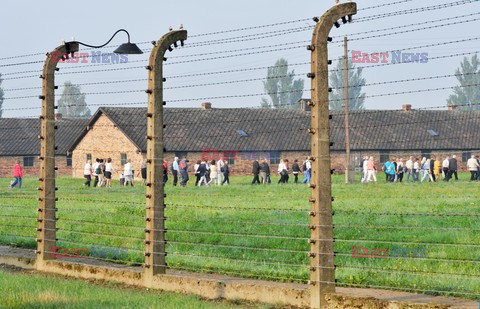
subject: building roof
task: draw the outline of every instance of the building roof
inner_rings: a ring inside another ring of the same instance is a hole
[[[0,118],[0,156],[38,156],[40,153],[40,142],[38,138],[40,131],[40,120],[36,118]],[[56,121],[58,128],[56,131],[56,147],[57,145],[56,155],[67,156],[67,151],[75,140],[75,137],[79,136],[82,131],[90,119],[68,119],[64,119]]]
[[[245,149],[271,151],[310,151],[310,137],[306,130],[310,125],[310,112],[299,110],[237,108],[231,109],[171,108],[164,108],[165,131],[165,148],[169,151],[201,151],[205,148],[216,150],[240,150]],[[368,150],[475,150],[480,149],[480,111],[414,110],[407,111],[399,110],[365,110],[350,112],[350,139],[351,149],[359,151]],[[131,108],[101,107],[91,119],[88,125],[93,126],[97,119],[104,114],[132,141],[139,151],[146,152],[146,108]],[[333,111],[331,123],[331,139],[334,143],[332,150],[345,150],[344,112]],[[70,151],[74,149],[87,132],[86,128],[73,144]],[[433,135],[427,130],[433,130],[437,135]]]

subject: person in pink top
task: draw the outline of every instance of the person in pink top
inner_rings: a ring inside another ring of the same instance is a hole
[[[14,166],[14,180],[11,182],[10,187],[12,189],[16,186],[18,186],[20,189],[22,186],[22,176],[23,178],[22,168],[19,160],[17,160],[15,165]]]
[[[365,181],[370,182],[371,180],[372,177],[375,183],[376,181],[377,183],[376,172],[376,171],[373,157],[371,156],[368,161],[367,164],[367,180]]]

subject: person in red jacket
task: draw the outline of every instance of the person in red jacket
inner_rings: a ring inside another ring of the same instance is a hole
[[[20,189],[22,186],[22,180],[23,174],[21,165],[19,160],[17,160],[15,165],[14,166],[14,180],[11,182],[10,187],[12,189],[16,186],[18,186]]]

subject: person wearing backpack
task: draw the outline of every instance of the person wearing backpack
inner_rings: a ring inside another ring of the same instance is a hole
[[[180,184],[180,186],[184,187],[186,186],[189,179],[188,174],[188,161],[186,157],[183,157],[182,161],[180,163],[180,171],[182,180]]]
[[[261,183],[264,184],[268,183],[268,178],[267,178],[270,173],[269,165],[268,164],[267,159],[264,159],[264,160],[260,166],[260,169]]]

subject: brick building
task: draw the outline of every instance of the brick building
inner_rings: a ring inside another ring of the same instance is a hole
[[[0,177],[11,177],[13,173],[13,166],[18,159],[23,167],[24,176],[39,176],[39,164],[38,157],[40,154],[40,142],[38,138],[40,131],[40,120],[31,118],[0,118]],[[71,157],[67,155],[67,150],[71,147],[75,136],[78,136],[88,121],[88,119],[62,119],[61,114],[56,114],[56,124],[58,128],[56,131],[56,164],[58,168],[58,175],[72,175],[72,162]]]
[[[280,158],[287,158],[291,163],[295,159],[302,161],[310,152],[310,137],[306,130],[310,123],[310,111],[301,110],[251,109],[247,108],[217,109],[211,108],[211,103],[203,103],[201,108],[164,108],[166,161],[170,164],[175,156],[182,157],[187,154],[192,169],[195,161],[204,158],[211,159],[223,154],[230,161],[232,173],[251,173],[252,158],[268,158],[273,172]],[[402,110],[376,110],[354,111],[350,113],[350,139],[352,159],[358,167],[362,156],[371,155],[375,157],[378,165],[390,157],[399,157],[406,158],[411,155],[421,157],[435,155],[442,160],[445,155],[456,154],[463,163],[480,149],[480,111],[440,110],[413,110],[410,105],[404,105]],[[121,172],[123,163],[131,158],[135,171],[140,171],[140,163],[146,153],[146,108],[112,108],[102,107],[93,115],[88,124],[69,149],[72,154],[74,177],[83,177],[83,167],[87,159],[104,158],[112,158],[116,170]],[[335,142],[331,150],[332,167],[339,171],[344,171],[345,151],[344,113],[340,112],[332,112],[331,129],[331,141]]]

